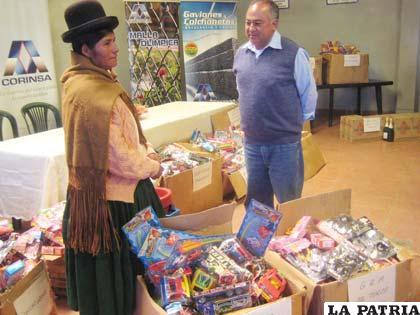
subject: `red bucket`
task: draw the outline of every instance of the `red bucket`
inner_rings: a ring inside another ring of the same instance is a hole
[[[170,189],[162,187],[155,187],[155,189],[159,197],[163,207],[165,209],[166,213],[170,207],[172,203],[172,193]]]

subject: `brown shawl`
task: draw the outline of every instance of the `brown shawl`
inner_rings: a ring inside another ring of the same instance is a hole
[[[122,86],[117,82],[115,74],[93,65],[89,59],[73,52],[71,58],[72,66],[64,72],[61,80],[63,84],[62,101],[63,122],[65,137],[66,156],[69,174],[68,195],[70,207],[70,217],[68,229],[68,245],[75,250],[96,255],[113,251],[113,244],[118,245],[118,234],[115,230],[106,200],[105,180],[108,169],[109,130],[112,108],[119,95],[136,118],[135,108]],[[137,118],[136,120],[138,126],[139,138],[142,145],[146,142]]]

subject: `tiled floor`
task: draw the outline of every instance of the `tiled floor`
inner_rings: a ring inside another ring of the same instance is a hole
[[[376,141],[357,143],[350,143],[339,139],[339,128],[338,124],[330,128],[324,123],[313,129],[314,138],[320,147],[325,157],[327,164],[316,176],[305,182],[303,193],[304,196],[327,192],[345,188],[352,188],[352,213],[354,217],[367,216],[389,237],[405,243],[420,253],[420,234],[418,230],[420,223],[420,139],[389,143],[381,141]],[[417,285],[416,296],[415,300],[420,302],[420,259],[412,265],[414,281]],[[69,314],[79,314],[68,310],[64,301],[60,299],[58,309],[60,315]],[[243,214],[243,206],[239,205],[235,217],[235,221],[239,221]]]

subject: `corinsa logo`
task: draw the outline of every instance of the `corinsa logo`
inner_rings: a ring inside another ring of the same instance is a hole
[[[12,41],[8,58],[6,62],[4,73],[4,77],[1,82],[3,86],[11,86],[30,83],[37,83],[52,80],[51,76],[48,74],[48,70],[40,56],[32,41],[27,40],[25,41]]]

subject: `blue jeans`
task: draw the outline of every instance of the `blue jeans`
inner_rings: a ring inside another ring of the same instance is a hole
[[[247,205],[251,198],[255,199],[269,206],[273,207],[273,192],[280,203],[295,199],[300,198],[303,186],[304,168],[301,141],[295,143],[285,144],[264,145],[258,144],[249,144],[245,143],[245,156],[248,179],[247,199],[245,203]]]

